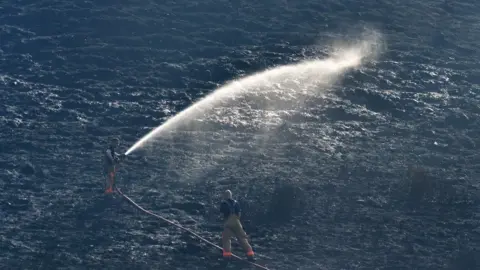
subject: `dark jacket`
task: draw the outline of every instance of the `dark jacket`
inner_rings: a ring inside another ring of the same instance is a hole
[[[234,214],[240,217],[241,213],[241,209],[239,203],[236,201],[232,199],[228,199],[224,201],[223,201],[220,206],[220,211],[224,216],[225,220],[226,219],[232,214]]]
[[[104,170],[107,171],[111,170],[115,165],[119,163],[120,159],[120,155],[117,153],[116,153],[114,148],[111,147],[107,149],[104,154]]]

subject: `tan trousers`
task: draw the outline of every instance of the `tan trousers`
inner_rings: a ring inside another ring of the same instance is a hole
[[[114,184],[116,169],[116,167],[114,166],[110,166],[104,170],[107,174],[106,185],[106,190],[112,191]]]
[[[226,221],[224,225],[224,230],[222,234],[223,256],[226,257],[232,256],[231,249],[231,237],[235,236],[240,244],[249,257],[254,255],[252,248],[247,239],[247,235],[244,230],[239,219],[237,215],[231,215]]]

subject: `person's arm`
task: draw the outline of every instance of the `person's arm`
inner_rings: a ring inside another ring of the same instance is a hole
[[[115,158],[114,158],[117,164],[118,163],[119,163],[124,160],[126,156],[125,154],[121,154],[115,153]]]
[[[111,164],[113,164],[115,160],[113,156],[112,155],[111,151],[107,149],[105,154],[106,154],[107,157]]]

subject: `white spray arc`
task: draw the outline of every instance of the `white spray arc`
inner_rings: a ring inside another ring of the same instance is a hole
[[[259,85],[267,86],[274,85],[279,81],[291,80],[297,82],[306,82],[318,84],[326,84],[337,78],[348,69],[354,68],[360,66],[365,59],[376,55],[373,50],[377,42],[376,38],[373,40],[363,41],[357,45],[337,52],[337,56],[319,60],[309,60],[293,64],[281,66],[266,70],[226,84],[179,113],[148,133],[128,149],[124,154],[127,155],[140,148],[148,142],[162,134],[162,132],[176,127],[184,123],[195,116],[213,107],[219,102],[227,98],[233,98],[250,91],[257,91]]]

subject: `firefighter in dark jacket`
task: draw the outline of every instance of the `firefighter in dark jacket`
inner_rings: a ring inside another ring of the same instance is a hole
[[[231,237],[235,236],[246,253],[248,260],[254,260],[254,253],[251,246],[247,240],[247,236],[244,230],[240,221],[241,211],[240,205],[237,201],[232,199],[232,194],[230,190],[226,190],[224,193],[224,202],[223,200],[220,207],[220,211],[224,216],[225,223],[224,224],[224,230],[222,236],[223,253],[223,257],[228,258],[232,257],[231,246]]]

